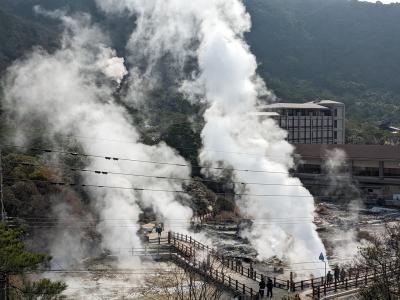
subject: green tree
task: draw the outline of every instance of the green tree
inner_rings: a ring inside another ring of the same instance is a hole
[[[9,298],[11,290],[16,297],[21,296],[26,299],[56,299],[61,292],[65,290],[67,286],[63,283],[58,281],[54,282],[47,279],[43,279],[36,282],[25,284],[25,287],[17,287],[9,283],[9,276],[14,275],[24,276],[26,272],[37,270],[39,267],[44,266],[49,263],[51,257],[45,254],[39,253],[33,253],[26,250],[22,240],[24,231],[17,229],[12,229],[7,227],[3,224],[0,224],[0,273],[5,280],[0,287],[0,295],[1,299],[5,298],[4,292]]]
[[[64,299],[64,296],[60,295],[67,287],[66,283],[59,281],[52,281],[45,278],[27,285],[22,293],[24,294],[26,299],[33,300],[37,299],[46,300],[53,300]]]
[[[360,293],[360,299],[368,300],[372,299],[381,300],[391,300],[400,299],[400,224],[387,224],[386,227],[385,234],[374,237],[370,242],[370,244],[360,249],[360,257],[359,262],[362,267],[373,268],[377,275],[374,280],[361,288]]]
[[[25,246],[22,241],[23,231],[19,229],[15,229],[7,228],[4,224],[0,224],[0,272],[8,274],[21,274],[28,271],[36,270],[39,266],[47,263],[50,261],[50,257],[47,254],[33,253],[25,250]]]

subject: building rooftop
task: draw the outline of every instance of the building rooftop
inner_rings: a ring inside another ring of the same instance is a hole
[[[312,102],[308,102],[306,103],[275,103],[267,105],[263,105],[258,108],[262,110],[273,109],[312,109],[325,110],[330,109],[326,107]]]
[[[339,102],[331,100],[325,99],[326,100],[321,100],[317,102],[322,105],[327,104],[343,105],[345,105],[341,102]]]
[[[272,112],[268,111],[266,112],[253,112],[249,113],[250,115],[255,116],[278,116],[280,115],[276,112]]]
[[[326,150],[340,149],[346,152],[348,158],[354,160],[379,160],[398,161],[400,165],[400,146],[380,145],[366,145],[344,144],[295,144],[296,150],[295,152],[305,158],[319,158],[326,157]]]

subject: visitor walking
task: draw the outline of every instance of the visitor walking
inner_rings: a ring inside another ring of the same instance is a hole
[[[345,281],[346,277],[346,272],[344,268],[342,268],[340,274],[340,279],[342,283]]]
[[[334,269],[334,277],[336,283],[337,281],[338,283],[340,274],[340,270],[337,264]]]
[[[326,274],[326,279],[327,285],[330,285],[332,283],[333,279],[333,277],[331,271],[328,271],[327,276]]]
[[[264,278],[264,276],[262,276],[261,281],[259,283],[259,292],[260,298],[263,298],[264,296],[264,292],[266,285]]]
[[[273,296],[273,291],[272,293],[273,287],[273,283],[271,279],[272,278],[268,278],[267,285],[267,297],[268,297],[272,298]]]

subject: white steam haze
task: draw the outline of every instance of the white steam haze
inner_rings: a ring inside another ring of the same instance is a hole
[[[176,75],[177,84],[182,92],[193,101],[204,103],[207,108],[204,117],[206,123],[201,135],[204,148],[200,155],[200,161],[204,165],[250,170],[263,170],[268,172],[234,172],[235,179],[245,182],[256,182],[278,184],[274,186],[247,185],[245,194],[259,194],[277,195],[260,197],[246,196],[237,199],[243,216],[253,219],[256,224],[245,234],[258,252],[258,259],[265,259],[274,255],[292,262],[317,261],[320,251],[324,252],[324,247],[313,225],[314,211],[314,200],[298,179],[288,175],[288,171],[293,165],[293,147],[285,141],[286,132],[280,129],[272,119],[260,120],[250,114],[257,110],[260,97],[273,101],[275,96],[266,89],[264,82],[256,74],[257,63],[244,39],[244,33],[251,28],[250,17],[246,11],[242,2],[238,0],[202,0],[198,1],[176,0],[97,0],[98,5],[107,12],[113,14],[129,12],[137,17],[136,26],[127,45],[130,54],[129,59],[133,66],[130,72],[130,92],[126,101],[132,104],[140,101],[146,92],[157,85],[157,79],[163,71],[159,67],[158,62],[168,56],[169,72]],[[185,79],[180,73],[184,68],[186,61],[196,58],[199,70]],[[218,177],[220,172],[212,171],[208,175]],[[232,153],[252,153],[250,156],[236,155]],[[208,151],[205,149],[216,149],[224,152]],[[237,187],[237,192],[243,192],[243,187]],[[142,63],[142,69],[136,66]]]
[[[330,239],[333,243],[334,247],[334,252],[337,257],[341,259],[349,259],[353,258],[358,254],[359,248],[362,244],[357,239],[357,232],[354,225],[359,224],[359,210],[363,207],[358,187],[353,182],[351,173],[348,169],[349,167],[346,152],[340,149],[336,148],[335,149],[326,151],[326,159],[323,166],[328,180],[328,185],[325,191],[325,195],[329,197],[334,197],[336,200],[341,199],[342,202],[335,203],[342,206],[348,214],[348,215],[341,227],[335,229]]]
[[[66,28],[60,49],[50,54],[38,48],[22,60],[15,63],[9,68],[4,84],[5,101],[4,107],[18,124],[30,124],[36,120],[44,121],[50,137],[62,135],[83,136],[92,138],[79,140],[84,153],[105,156],[128,158],[150,161],[160,161],[186,165],[185,160],[163,143],[153,146],[148,146],[139,142],[139,134],[132,124],[126,109],[116,103],[113,97],[113,92],[127,72],[124,66],[124,59],[116,56],[116,52],[107,46],[109,40],[97,27],[92,25],[89,15],[69,17],[57,11],[46,15],[60,18]],[[102,247],[119,256],[121,265],[130,266],[136,261],[130,261],[128,248],[141,247],[141,241],[137,235],[139,215],[142,207],[151,207],[168,228],[169,220],[188,219],[193,215],[191,209],[180,204],[175,193],[144,191],[135,191],[127,189],[97,188],[87,188],[95,211],[103,222],[98,224],[97,230],[101,235]],[[116,162],[100,158],[90,158],[87,169],[159,176],[189,178],[190,168],[151,164],[126,162]],[[115,175],[100,175],[83,171],[82,175],[85,184],[103,185],[115,187],[155,189],[160,190],[181,190],[181,182],[150,178]],[[58,246],[56,253],[57,257],[63,256],[67,265],[70,247],[65,247],[62,254]],[[104,139],[120,140],[130,142],[122,144],[104,141]],[[126,251],[119,251],[123,247]]]

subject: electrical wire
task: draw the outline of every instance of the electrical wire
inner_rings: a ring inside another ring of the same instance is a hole
[[[158,192],[169,193],[186,194],[189,192],[182,190],[176,190],[156,189],[137,187],[110,186],[106,185],[86,184],[71,183],[60,181],[53,181],[30,179],[24,179],[9,177],[4,177],[4,181],[12,181],[31,182],[42,183],[46,184],[59,186],[86,187],[106,189],[113,189],[128,190],[139,191]],[[315,198],[311,195],[296,195],[274,194],[260,194],[238,193],[228,193],[235,196],[258,197],[276,197],[299,198]],[[226,195],[226,193],[213,193],[216,195]]]
[[[8,163],[26,166],[39,167],[50,167],[53,169],[57,169],[75,172],[84,172],[96,174],[101,175],[116,175],[137,177],[150,178],[165,180],[170,180],[194,182],[204,182],[222,184],[222,185],[227,184],[253,185],[266,186],[277,186],[300,187],[304,187],[304,185],[298,184],[267,183],[257,182],[228,181],[221,181],[210,179],[194,178],[181,178],[177,177],[161,176],[141,174],[121,172],[110,171],[106,170],[97,170],[82,168],[84,169],[68,167],[57,164],[46,164],[32,163],[24,161],[8,161],[5,163]],[[331,184],[313,183],[312,186],[331,186]],[[371,187],[371,185],[366,186],[358,185],[356,187]]]

